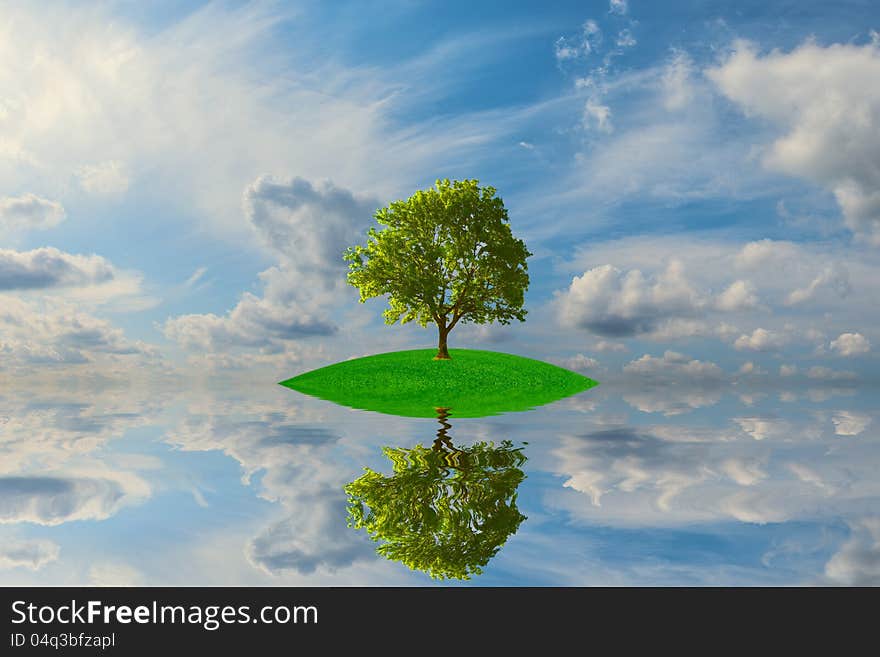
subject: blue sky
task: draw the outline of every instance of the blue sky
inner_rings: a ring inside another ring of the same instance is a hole
[[[658,368],[728,378],[741,374],[857,381],[876,381],[880,284],[880,175],[879,10],[871,2],[704,2],[480,3],[61,3],[51,10],[12,2],[0,39],[0,201],[1,376],[175,374],[248,372],[262,378],[281,377],[347,357],[435,343],[431,330],[381,325],[381,301],[358,305],[338,255],[367,231],[374,209],[430,185],[437,177],[476,178],[497,188],[531,252],[527,323],[509,328],[461,326],[452,336],[452,345],[492,348],[553,360],[605,378]]]

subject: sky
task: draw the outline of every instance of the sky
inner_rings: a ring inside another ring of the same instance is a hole
[[[382,300],[357,304],[357,291],[346,285],[342,251],[363,239],[377,209],[443,179],[475,178],[498,189],[514,230],[531,249],[527,322],[508,327],[463,325],[451,335],[451,346],[488,348],[546,359],[606,378],[660,367],[726,377],[746,373],[820,380],[877,381],[880,312],[880,90],[880,10],[872,2],[643,2],[501,3],[365,2],[119,3],[8,3],[0,37],[0,240],[0,377],[287,376],[341,359],[436,343],[431,329],[382,325]]]

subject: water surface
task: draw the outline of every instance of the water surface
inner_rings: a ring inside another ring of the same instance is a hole
[[[22,385],[0,391],[0,568],[2,584],[287,585],[729,585],[880,584],[880,434],[875,387],[829,386],[774,380],[745,385],[651,385],[636,379],[603,380],[600,387],[538,409],[484,418],[446,419],[442,463],[433,451],[440,428],[436,419],[396,417],[341,407],[268,383],[224,386]],[[418,445],[432,464],[433,487],[464,472],[454,464],[457,449],[478,465],[494,458],[491,472],[469,469],[470,500],[485,497],[493,476],[513,477],[492,504],[477,512],[460,500],[452,504],[463,523],[483,523],[500,509],[508,515],[498,548],[470,580],[434,580],[426,573],[379,554],[366,529],[348,527],[351,499],[344,489],[370,471],[388,479],[394,474],[392,454],[414,455]],[[508,451],[500,456],[472,456],[479,444]]]

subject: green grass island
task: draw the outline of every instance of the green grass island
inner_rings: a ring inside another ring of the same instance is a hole
[[[421,349],[385,353],[348,360],[304,373],[279,384],[302,393],[352,408],[408,417],[437,417],[439,408],[451,417],[472,418],[529,410],[584,391],[596,386],[598,382],[575,372],[544,362],[507,353],[465,349],[449,349],[450,359],[434,359],[435,349]]]

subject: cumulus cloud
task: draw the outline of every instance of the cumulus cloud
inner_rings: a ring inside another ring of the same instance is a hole
[[[66,214],[64,209],[60,203],[48,200],[32,194],[25,194],[18,197],[6,197],[0,198],[0,232],[8,232],[30,230],[41,230],[51,228],[64,220]]]
[[[698,408],[714,405],[720,400],[723,371],[715,363],[697,360],[673,351],[666,351],[661,358],[647,354],[623,366],[623,372],[628,376],[626,390],[623,395],[625,401],[635,408],[646,413],[660,412],[667,416],[683,414]]]
[[[259,274],[264,289],[261,297],[246,291],[235,307],[223,316],[212,314],[187,315],[169,318],[164,325],[164,335],[191,350],[221,351],[237,347],[261,350],[265,353],[279,353],[288,349],[291,342],[307,337],[333,335],[338,329],[329,317],[329,309],[338,302],[345,285],[346,264],[342,257],[346,248],[362,238],[373,214],[382,204],[375,199],[358,196],[327,181],[314,185],[301,177],[283,181],[263,175],[246,188],[243,199],[245,216],[263,243],[273,252],[279,264]]]
[[[45,565],[58,559],[60,548],[56,543],[48,540],[14,540],[4,541],[0,548],[0,569],[21,567],[36,571],[40,569]]]
[[[868,415],[851,411],[838,411],[832,417],[832,422],[835,428],[835,434],[847,436],[852,436],[861,434],[872,423],[872,418]]]
[[[336,276],[347,268],[342,256],[345,249],[364,233],[375,211],[384,204],[372,197],[357,196],[347,189],[339,188],[329,181],[314,184],[300,177],[284,181],[262,175],[245,189],[243,200],[245,216],[266,246],[275,252],[279,259],[296,267],[301,275],[316,274],[320,277]]]
[[[858,376],[855,372],[847,371],[839,371],[823,366],[812,366],[807,371],[807,377],[811,379],[828,380],[853,380],[858,378]]]
[[[100,383],[83,385],[81,380],[69,375],[35,383],[24,376],[18,377],[0,400],[0,413],[9,416],[0,420],[0,523],[33,523],[52,526],[80,520],[103,520],[150,497],[151,487],[141,472],[146,471],[153,480],[163,461],[153,455],[126,453],[108,444],[121,443],[130,430],[155,423],[159,414],[179,391],[173,392],[167,385],[145,387],[132,382],[130,370],[121,383],[99,377]],[[51,552],[34,547],[33,555],[49,556]]]
[[[574,277],[568,289],[557,295],[560,322],[565,326],[582,328],[603,337],[627,337],[655,331],[666,320],[694,315],[704,303],[685,276],[682,263],[672,260],[664,272],[652,277],[646,276],[638,268],[625,272],[611,265],[605,265],[591,269],[580,276]]]
[[[835,263],[827,267],[809,283],[806,287],[793,290],[786,299],[787,305],[795,305],[813,299],[822,289],[828,289],[839,297],[843,298],[847,296],[851,289],[848,272],[843,265]]]
[[[659,438],[647,433],[640,433],[628,428],[595,431],[581,437],[565,437],[554,453],[559,459],[569,477],[563,481],[563,486],[587,495],[594,510],[602,507],[607,496],[617,497],[635,494],[643,499],[646,506],[662,513],[670,511],[673,502],[682,492],[704,480],[708,474],[706,468],[689,460],[682,460],[677,463],[667,459],[668,446]]]
[[[557,361],[561,366],[571,370],[582,372],[587,372],[594,371],[600,367],[600,363],[595,359],[580,353],[579,353],[574,356]]]
[[[250,561],[271,574],[293,571],[303,574],[310,574],[320,567],[331,572],[350,566],[361,559],[373,560],[375,556],[372,546],[362,536],[346,527],[347,508],[345,498],[340,491],[328,491],[315,497],[310,504],[306,498],[302,500],[308,512],[301,512],[273,524],[265,529],[247,545],[246,554]],[[334,537],[332,541],[321,540],[329,535]]]
[[[771,354],[783,348],[812,346],[820,356],[834,336],[852,332],[852,326],[872,327],[880,321],[875,300],[880,293],[880,270],[871,248],[818,245],[772,240],[741,242],[675,237],[652,236],[627,238],[586,245],[578,250],[568,270],[576,273],[567,288],[557,292],[553,307],[560,326],[593,332],[605,338],[644,338],[658,342],[698,338],[722,341],[741,351]],[[668,276],[671,263],[677,263],[678,278]],[[869,343],[875,337],[866,330],[861,332]],[[659,291],[667,292],[663,304],[659,300]],[[593,263],[609,263],[597,268]]]
[[[733,283],[719,295],[716,301],[716,305],[719,310],[730,312],[735,311],[753,308],[758,305],[758,299],[755,293],[755,287],[750,281],[738,280]]]
[[[714,363],[691,359],[686,355],[671,351],[666,351],[661,359],[646,354],[624,366],[623,372],[645,376],[668,376],[685,377],[689,379],[718,380],[723,377],[723,371]]]
[[[864,354],[869,352],[871,348],[869,340],[859,333],[842,333],[834,340],[830,341],[830,348],[842,356],[849,357]]]
[[[108,358],[134,358],[143,363],[159,358],[156,348],[140,341],[132,341],[126,338],[123,331],[105,320],[81,311],[78,306],[60,299],[26,300],[7,295],[0,295],[0,352],[3,356],[0,366],[0,371],[16,368],[32,371],[33,365],[64,364],[71,365],[91,363]]]
[[[108,518],[123,506],[148,495],[149,487],[134,476],[117,480],[93,477],[82,477],[29,475],[25,476],[0,476],[0,523],[13,523],[26,522],[52,526],[76,520],[99,520]]]
[[[338,329],[322,309],[312,310],[306,307],[296,298],[297,280],[292,272],[283,267],[273,267],[259,275],[264,285],[263,296],[258,296],[246,291],[236,306],[223,317],[211,313],[185,315],[169,318],[163,326],[164,335],[187,349],[194,350],[221,351],[236,347],[261,349],[267,352],[276,353],[284,350],[286,342],[314,336],[325,336],[334,334]]]
[[[767,417],[741,417],[733,419],[739,425],[743,432],[747,433],[754,439],[760,441],[769,438],[774,438],[786,436],[790,431],[790,427],[788,423],[777,418]]]
[[[115,276],[114,268],[108,261],[97,255],[84,256],[65,253],[51,247],[46,247],[24,252],[0,248],[0,291],[11,290],[22,290],[61,287],[89,286],[111,281]]]
[[[809,41],[789,52],[775,51],[761,55],[752,43],[738,40],[732,53],[723,63],[705,72],[726,97],[741,107],[746,114],[769,120],[779,126],[782,133],[765,151],[764,162],[768,168],[815,182],[832,191],[843,213],[847,226],[858,236],[876,245],[880,242],[880,143],[875,127],[880,121],[880,91],[873,81],[880,77],[880,48],[876,45],[835,44],[825,47]]]
[[[788,337],[782,333],[761,328],[757,328],[750,334],[744,334],[737,338],[733,346],[738,350],[758,351],[763,352],[778,350],[788,342]]]
[[[625,15],[628,11],[628,0],[610,0],[609,5],[609,12],[620,15]]]
[[[872,516],[850,521],[850,536],[840,549],[834,554],[825,566],[825,576],[832,582],[846,586],[880,586],[880,518]]]
[[[734,262],[739,268],[754,269],[773,263],[783,263],[797,256],[798,252],[797,246],[790,242],[766,239],[746,243],[737,254]]]
[[[276,518],[246,545],[245,554],[252,564],[271,574],[293,571],[303,574],[344,568],[359,560],[376,560],[374,547],[365,535],[352,531],[346,524],[345,470],[333,461],[340,438],[322,425],[305,421],[290,407],[280,414],[276,405],[266,404],[264,409],[247,399],[243,404],[228,403],[193,409],[182,424],[168,433],[168,441],[181,449],[192,451],[221,450],[241,464],[245,484],[258,471],[265,472],[260,478],[260,495],[281,505],[285,512],[281,519]]]
[[[851,443],[851,450],[842,450],[830,423],[818,422],[810,402],[806,401],[783,417],[763,413],[731,418],[729,414],[702,414],[688,422],[628,426],[618,419],[610,424],[593,415],[593,428],[578,436],[563,435],[552,451],[561,480],[570,491],[551,495],[551,501],[590,525],[656,527],[733,519],[753,523],[822,518],[839,523],[842,512],[874,508],[879,490],[872,472],[874,465],[865,441]]]
[[[604,340],[600,340],[593,345],[593,349],[600,352],[625,352],[628,350],[625,344],[622,343]]]

